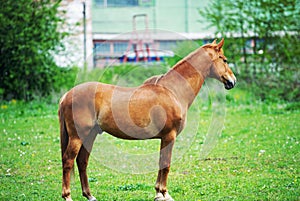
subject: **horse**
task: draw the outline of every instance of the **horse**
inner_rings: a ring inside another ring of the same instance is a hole
[[[187,115],[187,111],[200,90],[205,78],[209,77],[214,78],[223,83],[226,89],[232,89],[236,83],[236,78],[232,71],[229,67],[222,48],[224,43],[224,38],[217,44],[215,39],[212,43],[206,44],[189,54],[171,68],[165,74],[152,77],[148,79],[141,85],[137,87],[124,87],[97,82],[89,82],[77,85],[62,96],[60,100],[58,113],[60,126],[60,134],[62,165],[63,172],[62,179],[62,196],[66,201],[71,201],[70,180],[72,170],[73,172],[74,160],[76,159],[82,190],[82,195],[90,201],[96,201],[96,199],[91,193],[88,182],[87,173],[88,160],[97,134],[104,132],[121,139],[134,140],[160,139],[161,143],[160,148],[159,167],[157,179],[155,185],[156,194],[154,200],[159,201],[163,200],[168,201],[174,201],[168,192],[167,187],[167,180],[170,169],[172,151],[176,138],[184,128]]]

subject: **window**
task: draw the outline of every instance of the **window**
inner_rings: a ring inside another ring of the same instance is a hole
[[[96,55],[106,54],[110,54],[111,50],[110,49],[110,43],[102,42],[104,43],[95,43],[94,46],[94,51]]]
[[[123,55],[126,51],[128,47],[128,42],[123,42],[119,41],[115,42],[111,42],[107,41],[109,42],[105,42],[99,43],[101,42],[96,42],[94,45],[94,51],[95,55],[100,56],[119,56]]]
[[[177,45],[177,41],[159,41],[159,49],[162,50],[174,50],[174,47],[175,49]]]
[[[154,1],[156,0],[95,0],[96,5],[100,7],[130,7],[141,6],[145,7],[154,6]]]
[[[146,7],[153,6],[154,6],[154,0],[139,0],[139,5],[142,6]]]
[[[130,7],[139,6],[139,0],[95,0],[96,5],[102,7]]]
[[[116,42],[112,45],[114,46],[114,53],[124,54],[124,51],[125,53],[128,47],[128,43],[126,42]]]

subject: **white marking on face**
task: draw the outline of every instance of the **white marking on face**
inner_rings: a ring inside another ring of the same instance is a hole
[[[232,85],[235,85],[236,79],[234,75],[230,76],[228,78],[229,83],[230,82],[234,84]]]
[[[233,80],[234,85],[235,85],[237,80],[234,74],[231,75],[233,76],[231,76]]]

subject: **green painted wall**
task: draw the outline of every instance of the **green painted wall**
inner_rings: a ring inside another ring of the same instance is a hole
[[[141,6],[135,7],[109,7],[105,8],[97,5],[95,0],[93,0],[92,9],[92,19],[93,33],[121,33],[128,32],[132,31],[132,16],[136,14],[147,14],[149,21],[149,28],[160,29],[177,32],[197,33],[201,32],[206,33],[214,31],[212,30],[208,30],[205,23],[200,23],[201,17],[198,12],[198,10],[204,7],[210,1],[206,0],[156,0],[153,7],[145,7]],[[143,18],[137,18],[137,29],[142,29],[145,27]]]

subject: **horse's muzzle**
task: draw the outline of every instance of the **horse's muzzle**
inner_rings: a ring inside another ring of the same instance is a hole
[[[234,87],[236,83],[236,79],[234,75],[231,75],[233,76],[227,78],[223,77],[223,81],[225,88],[225,89],[229,90],[233,88]]]

